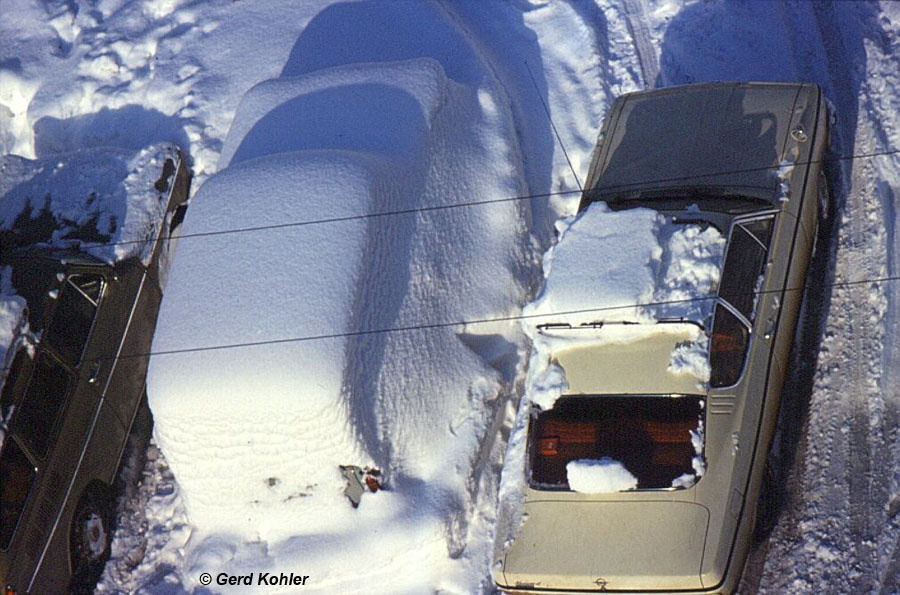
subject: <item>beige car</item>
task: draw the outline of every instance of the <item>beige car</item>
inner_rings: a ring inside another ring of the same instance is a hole
[[[500,517],[500,525],[514,526],[514,540],[498,537],[493,578],[500,589],[510,593],[637,592],[730,593],[737,587],[752,540],[765,467],[790,358],[807,269],[814,248],[820,210],[828,199],[822,164],[829,137],[829,114],[820,89],[813,84],[715,83],[628,94],[617,99],[607,114],[591,166],[580,209],[602,200],[613,210],[647,206],[672,217],[713,225],[728,239],[708,334],[710,377],[702,386],[666,372],[670,352],[691,324],[671,320],[671,333],[655,333],[624,348],[610,343],[554,352],[554,360],[566,373],[569,388],[548,411],[533,406],[529,418],[524,513],[513,519]],[[568,485],[566,466],[572,460],[608,458],[618,461],[638,480],[636,489],[603,493],[575,492]],[[690,471],[698,452],[706,465],[701,477],[679,486],[677,478]]]

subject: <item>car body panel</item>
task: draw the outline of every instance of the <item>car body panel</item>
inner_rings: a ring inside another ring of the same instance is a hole
[[[665,589],[701,589],[700,572],[709,513],[704,507],[690,502],[662,500],[648,507],[646,502],[620,501],[584,501],[567,503],[564,507],[553,501],[533,501],[525,506],[529,518],[516,539],[522,545],[511,551],[506,565],[511,568],[528,568],[527,572],[506,575],[507,584],[540,587],[546,585],[575,590],[604,588],[612,590]],[[657,561],[655,576],[647,576],[645,564],[648,556]],[[552,532],[556,538],[550,543],[544,541],[547,534]]]
[[[665,325],[666,333],[659,333],[659,324],[650,326],[654,329],[645,329],[646,325],[628,325],[623,329],[634,334],[626,341],[611,341],[607,343],[571,347],[555,353],[557,362],[566,372],[567,394],[693,394],[702,386],[700,379],[690,374],[672,374],[668,369],[672,351],[677,344],[689,341],[696,337],[699,330],[696,325],[675,323]],[[587,329],[574,329],[568,332],[572,334],[594,332],[601,337],[611,325],[594,331]],[[648,331],[645,337],[633,339],[643,331]]]

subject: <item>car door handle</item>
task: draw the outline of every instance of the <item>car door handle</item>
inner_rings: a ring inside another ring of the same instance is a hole
[[[100,375],[101,361],[99,358],[94,360],[89,370],[88,382],[92,384],[96,384]]]
[[[773,337],[775,333],[777,324],[776,321],[776,317],[773,315],[768,318],[766,325],[768,329],[764,334],[764,340],[770,341]]]

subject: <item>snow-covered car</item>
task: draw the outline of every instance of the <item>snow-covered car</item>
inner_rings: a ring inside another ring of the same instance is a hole
[[[829,195],[822,165],[829,134],[829,112],[820,89],[812,84],[714,83],[627,94],[617,99],[607,114],[593,158],[578,215],[563,223],[559,242],[545,258],[546,281],[540,297],[525,310],[535,344],[526,389],[504,470],[493,576],[500,589],[514,593],[559,593],[596,591],[712,593],[733,592],[740,578],[752,539],[769,447],[772,442],[820,214]]]
[[[121,465],[135,424],[150,432],[145,386],[149,350],[162,294],[160,282],[172,234],[184,210],[190,183],[190,171],[174,145],[158,145],[137,153],[104,150],[34,161],[9,156],[1,163],[7,176],[2,213],[2,311],[3,385],[0,394],[0,583],[7,593],[92,592],[110,554]]]

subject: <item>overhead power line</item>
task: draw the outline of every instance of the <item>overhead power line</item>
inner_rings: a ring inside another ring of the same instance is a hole
[[[176,240],[234,234],[338,223],[343,222],[397,216],[480,206],[500,203],[551,198],[557,196],[581,194],[583,190],[569,190],[462,202],[443,205],[433,205],[352,215],[264,225],[198,232],[174,236]],[[599,195],[610,194],[639,186],[700,179],[735,174],[781,169],[781,165],[732,170],[686,176],[655,179],[630,184],[610,185],[593,188],[585,191]],[[836,156],[815,160],[790,164],[796,166],[834,161],[843,161],[892,155],[900,153],[900,148],[882,151],[848,156]],[[150,241],[145,239],[114,242],[81,242],[81,246],[91,248],[138,244]],[[170,240],[173,236],[163,236],[163,240]]]
[[[582,314],[589,314],[635,308],[652,308],[661,306],[715,300],[719,298],[715,293],[704,296],[675,300],[667,300],[572,310],[538,314],[523,314],[507,316],[477,318],[464,320],[431,322],[409,325],[319,334],[246,342],[163,350],[153,351],[145,353],[120,355],[119,357],[129,358],[172,355],[243,348],[290,343],[296,343],[390,333],[418,331],[452,327],[462,327],[474,325],[560,317]],[[900,275],[850,281],[835,282],[824,286],[824,288],[835,288],[900,280]],[[774,293],[781,293],[783,290],[764,290],[749,292],[745,294],[757,296]],[[805,290],[802,286],[783,289],[784,293]]]

